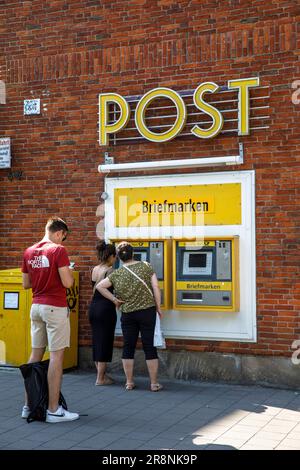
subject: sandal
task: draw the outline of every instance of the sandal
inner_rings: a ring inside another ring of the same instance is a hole
[[[125,389],[128,391],[132,390],[137,387],[136,386],[134,383],[133,383],[129,382],[125,384]]]
[[[157,383],[153,384],[151,384],[150,389],[153,392],[157,392],[163,389],[163,386],[161,384]]]

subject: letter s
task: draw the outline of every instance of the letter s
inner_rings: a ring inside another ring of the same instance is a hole
[[[300,363],[300,359],[297,357],[300,356],[300,340],[295,340],[292,344],[291,348],[294,349],[296,349],[296,351],[293,352],[291,360],[294,365],[299,365]],[[297,349],[296,348],[299,346],[299,348]]]
[[[295,80],[292,84],[292,88],[297,90],[292,94],[292,100],[293,104],[300,104],[300,80]]]
[[[213,82],[205,82],[198,86],[194,93],[193,98],[195,106],[201,111],[206,114],[209,115],[212,120],[212,125],[207,129],[200,128],[198,125],[192,126],[191,133],[200,138],[211,138],[219,134],[222,129],[224,121],[223,117],[219,110],[204,101],[203,96],[206,92],[213,93],[219,90],[219,86]]]

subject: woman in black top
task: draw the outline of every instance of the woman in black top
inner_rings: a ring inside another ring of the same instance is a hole
[[[89,319],[92,330],[92,336],[93,358],[97,371],[97,376],[95,385],[111,385],[113,381],[106,373],[106,363],[112,360],[113,347],[115,328],[117,319],[116,310],[114,303],[104,297],[95,289],[95,285],[105,278],[113,271],[112,267],[116,259],[116,250],[114,244],[106,244],[105,241],[99,241],[96,248],[99,261],[98,265],[94,267],[92,274],[92,282],[94,290],[94,294],[89,309]]]
[[[153,344],[154,334],[156,319],[156,311],[161,317],[161,294],[156,274],[149,263],[135,261],[133,257],[133,246],[126,242],[121,242],[117,247],[117,252],[118,256],[123,263],[122,267],[111,274],[100,282],[96,287],[103,296],[114,302],[117,307],[121,306],[122,313],[121,320],[121,324],[124,340],[122,360],[124,370],[126,377],[126,390],[133,390],[135,386],[133,378],[134,364],[134,358],[137,341],[140,333],[150,379],[150,391],[155,392],[160,391],[163,387],[157,382],[158,370],[158,358],[157,351]],[[119,299],[113,296],[111,292],[113,286],[115,294]]]

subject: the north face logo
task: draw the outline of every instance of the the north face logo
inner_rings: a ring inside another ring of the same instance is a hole
[[[33,268],[46,268],[50,266],[49,260],[45,255],[41,255],[39,256],[35,256],[33,260],[29,260],[28,262],[31,266]]]

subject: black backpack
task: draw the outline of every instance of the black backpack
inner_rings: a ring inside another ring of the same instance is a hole
[[[29,423],[33,421],[45,421],[48,405],[48,385],[47,376],[49,364],[49,360],[39,362],[24,364],[19,367],[23,376],[25,387],[28,397],[28,404],[30,411],[27,421]],[[67,410],[67,404],[61,392],[60,394],[59,403],[63,408]]]

